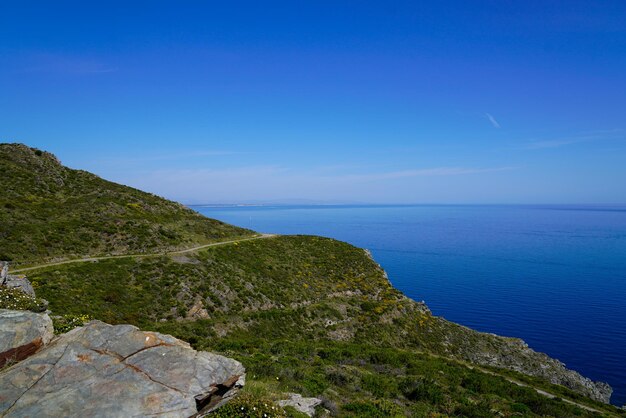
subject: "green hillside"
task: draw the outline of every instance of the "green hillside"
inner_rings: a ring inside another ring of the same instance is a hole
[[[89,255],[156,252],[192,246],[252,234],[249,231],[206,218],[181,205],[135,189],[110,182],[88,172],[66,168],[51,154],[19,144],[0,144],[0,259],[13,261],[14,265],[22,265],[45,260],[73,258]]]
[[[289,391],[322,398],[329,415],[354,417],[453,416],[481,417],[498,416],[619,416],[623,412],[587,396],[598,396],[604,387],[581,377],[545,355],[529,350],[520,340],[479,333],[432,315],[427,307],[408,298],[392,287],[384,272],[365,250],[335,240],[309,236],[262,237],[251,240],[236,240],[236,236],[249,236],[253,233],[204,218],[175,203],[60,166],[51,155],[12,145],[3,147],[3,169],[22,184],[4,204],[1,226],[13,225],[11,239],[3,236],[2,249],[18,263],[40,265],[27,273],[39,297],[47,299],[59,329],[69,329],[77,317],[86,315],[111,323],[128,323],[171,334],[190,342],[194,347],[218,352],[241,360],[247,369],[247,384],[242,398],[220,416],[226,416],[239,402],[260,405]],[[65,243],[49,242],[43,213],[75,225],[62,235],[75,246],[72,255],[103,253],[146,253],[143,257],[131,256],[47,266],[43,264],[52,258],[64,258]],[[161,250],[228,238],[237,241],[181,254],[158,254]],[[113,235],[101,232],[98,217],[114,226],[118,215],[129,227]],[[151,234],[142,247],[131,246],[136,240],[131,225],[144,225]],[[176,239],[161,241],[157,232],[161,226],[177,233]],[[41,171],[22,169],[40,159]],[[65,174],[61,187],[49,173]],[[557,396],[554,400],[536,392],[537,387]],[[98,244],[99,237],[107,237],[111,250]],[[111,193],[105,202],[98,202],[103,188]],[[82,221],[78,213],[90,213],[92,221]],[[91,240],[77,239],[75,230],[87,235]],[[78,208],[67,208],[70,202],[79,202]],[[62,194],[65,204],[51,197]],[[141,202],[141,212],[130,205]],[[117,209],[102,215],[104,207]],[[35,234],[21,236],[31,227]],[[87,209],[100,204],[101,211]],[[28,254],[27,247],[39,251]],[[22,243],[12,248],[15,239]],[[43,196],[40,201],[29,196]]]
[[[515,351],[517,341],[478,333],[431,315],[427,307],[405,297],[391,286],[382,270],[363,250],[335,240],[308,236],[282,236],[214,247],[183,255],[115,259],[42,268],[29,274],[38,295],[50,301],[50,309],[56,314],[87,315],[112,323],[129,323],[175,335],[192,343],[195,347],[220,352],[238,359],[246,365],[253,388],[272,397],[285,391],[325,397],[341,416],[375,416],[386,408],[407,415],[421,411],[480,416],[493,409],[508,416],[521,411],[528,416],[583,416],[587,413],[571,405],[541,396],[534,389],[513,385],[498,375],[505,375],[605,411],[617,411],[612,407],[588,399],[571,390],[514,372],[488,374],[464,365],[473,355],[506,356],[518,362],[537,361],[537,357],[525,358]],[[408,393],[414,389],[420,394]]]

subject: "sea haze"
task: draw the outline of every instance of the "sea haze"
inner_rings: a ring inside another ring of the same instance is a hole
[[[608,382],[615,389],[611,402],[622,406],[626,401],[626,263],[626,207],[566,206],[421,206],[255,206],[223,207],[193,206],[195,210],[207,216],[262,232],[284,234],[314,234],[340,239],[371,250],[375,258],[385,269],[394,285],[415,300],[424,300],[435,314],[481,331],[522,338],[534,349],[549,354],[590,378]]]

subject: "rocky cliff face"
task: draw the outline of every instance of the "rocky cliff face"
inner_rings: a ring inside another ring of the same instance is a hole
[[[542,378],[552,383],[561,385],[599,401],[609,403],[613,390],[610,385],[604,382],[594,381],[581,375],[577,372],[567,368],[565,364],[545,354],[534,351],[523,341],[518,339],[504,339],[504,343],[498,353],[494,355],[488,352],[480,352],[468,357],[470,361],[480,364],[506,368],[530,375]]]
[[[493,334],[478,332],[474,330],[432,315],[431,311],[424,302],[416,302],[404,296],[400,296],[405,302],[405,311],[397,314],[402,315],[416,314],[424,319],[420,322],[419,333],[439,336],[430,340],[430,349],[438,353],[453,357],[479,365],[497,367],[516,371],[527,375],[541,378],[551,383],[561,385],[590,398],[605,403],[609,403],[613,390],[608,383],[593,381],[572,370],[567,368],[565,364],[543,353],[537,352],[532,349],[521,339],[504,337]],[[374,261],[370,252],[366,250],[366,255]]]
[[[483,333],[437,318],[441,323],[441,327],[448,330],[446,338],[446,351],[452,356],[480,365],[497,367],[517,371],[524,374],[544,379],[552,383],[564,386],[588,397],[608,404],[613,390],[607,383],[594,381],[581,375],[577,372],[567,368],[565,364],[543,353],[533,351],[522,339],[502,337],[492,334]]]

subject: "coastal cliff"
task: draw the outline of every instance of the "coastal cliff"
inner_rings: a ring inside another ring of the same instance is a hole
[[[497,367],[511,370],[543,379],[551,383],[561,385],[591,398],[609,404],[613,390],[610,385],[604,382],[597,382],[583,376],[578,372],[568,369],[565,364],[543,353],[537,352],[530,348],[522,339],[499,336],[491,333],[482,333],[433,315],[425,303],[418,303],[408,298],[404,298],[409,306],[420,316],[429,320],[422,320],[420,327],[422,332],[433,333],[439,335],[439,339],[432,339],[428,344],[429,349],[440,354],[464,360],[477,365]],[[370,252],[366,251],[367,256],[374,261]],[[383,273],[386,279],[387,274]]]
[[[266,236],[207,219],[177,204],[155,196],[102,180],[91,174],[63,167],[54,156],[22,145],[2,144],[0,148],[0,171],[9,174],[0,178],[0,187],[7,192],[0,199],[0,246],[3,257],[10,259],[17,273],[27,274],[38,296],[46,299],[53,314],[64,320],[86,316],[112,324],[129,324],[171,335],[190,343],[196,349],[217,352],[242,362],[255,389],[271,400],[295,392],[323,400],[318,408],[338,416],[368,416],[422,413],[462,414],[513,414],[567,416],[601,413],[618,414],[619,410],[607,405],[612,389],[606,384],[589,380],[545,354],[535,352],[520,340],[481,333],[434,316],[425,304],[412,301],[392,286],[382,268],[363,250],[336,240],[311,236]],[[55,223],[45,221],[63,213]],[[555,394],[554,400],[541,393]]]

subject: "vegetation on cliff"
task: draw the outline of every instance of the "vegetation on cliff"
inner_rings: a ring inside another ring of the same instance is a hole
[[[19,144],[0,144],[0,260],[11,260],[14,266],[49,260],[108,254],[159,252],[248,235],[250,231],[204,217],[181,205],[135,189],[110,182],[90,173],[65,167],[51,154]]]
[[[249,383],[244,404],[278,399],[287,391],[324,399],[324,406],[332,415],[361,417],[398,416],[592,416],[596,413],[559,399],[551,399],[536,392],[537,387],[610,416],[621,413],[614,407],[589,399],[598,387],[544,355],[531,351],[518,340],[479,333],[433,316],[425,305],[411,301],[391,286],[383,270],[363,250],[335,240],[308,236],[284,236],[236,242],[182,254],[164,254],[145,257],[125,257],[37,268],[28,274],[38,296],[47,299],[52,312],[66,319],[86,315],[113,324],[128,323],[174,335],[191,343],[195,348],[219,352],[241,361],[247,369]],[[71,243],[72,256],[90,254],[151,252],[251,234],[251,232],[206,219],[174,203],[122,186],[114,185],[89,174],[61,168],[52,156],[23,146],[0,146],[4,151],[3,170],[22,170],[21,160],[41,158],[56,166],[51,172],[69,173],[82,179],[74,183],[64,178],[61,194],[65,203],[54,203],[57,192],[37,191],[41,184],[50,184],[48,169],[43,174],[33,169],[10,175],[23,183],[7,202],[15,208],[0,207],[0,231],[8,230],[1,247],[18,264],[36,264],[64,256]],[[100,204],[97,189],[112,190],[109,202],[84,221],[61,214],[71,202],[81,201],[81,213]],[[101,235],[99,221],[115,225],[117,221],[126,226],[121,233]],[[158,232],[161,223],[179,235],[162,241]],[[42,208],[64,221],[43,225]],[[151,230],[151,236],[136,247],[135,232]],[[32,206],[30,194],[47,196],[45,204]],[[46,234],[69,236],[64,242],[49,242]],[[142,215],[129,205],[142,198]],[[28,218],[32,216],[35,234],[22,238],[31,227]],[[111,207],[118,208],[98,219],[97,214]],[[524,371],[534,377],[488,365]],[[570,388],[549,383],[553,377]],[[72,320],[58,325],[69,329]],[[82,234],[92,238],[83,240],[74,236]],[[17,208],[25,208],[26,215],[18,214]],[[148,225],[134,231],[131,225]],[[11,240],[20,238],[15,250]]]
[[[306,236],[282,236],[208,248],[185,256],[116,259],[43,268],[29,275],[38,294],[49,300],[52,312],[67,314],[85,313],[111,323],[133,323],[187,340],[199,349],[219,352],[242,361],[247,368],[249,379],[261,383],[270,397],[287,391],[324,398],[328,407],[345,416],[385,416],[381,410],[390,407],[402,414],[438,413],[470,416],[492,410],[509,416],[523,410],[529,415],[571,416],[589,414],[574,406],[539,395],[532,387],[541,387],[566,398],[576,399],[599,410],[614,409],[541,379],[527,382],[531,387],[521,387],[476,368],[468,368],[465,360],[473,355],[506,355],[525,360],[508,345],[517,341],[478,333],[431,315],[426,307],[405,297],[391,286],[379,266],[362,250],[336,240]],[[511,371],[509,376],[521,382],[524,376]],[[411,393],[411,386],[416,386],[418,395]]]

